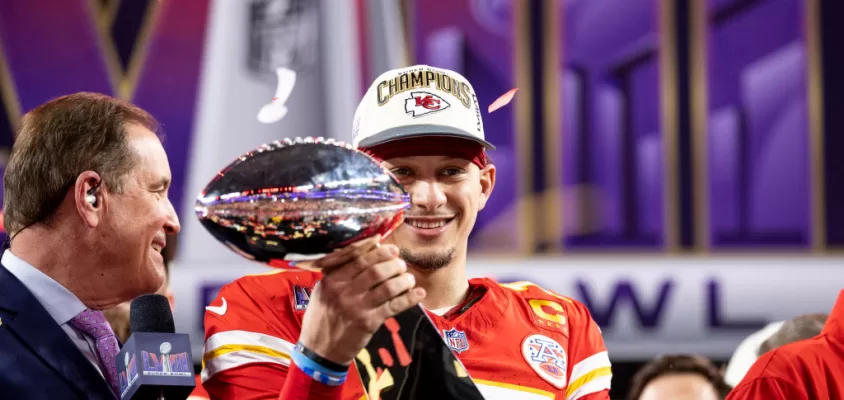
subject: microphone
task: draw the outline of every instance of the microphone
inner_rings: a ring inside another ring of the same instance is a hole
[[[164,295],[150,294],[141,296],[132,301],[130,307],[130,329],[132,333],[115,359],[120,391],[120,399],[146,400],[150,399],[161,400],[186,400],[194,388],[195,383],[189,338],[188,334],[176,334],[172,313],[168,299]]]

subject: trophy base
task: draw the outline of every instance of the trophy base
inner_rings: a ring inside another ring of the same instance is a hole
[[[485,400],[461,362],[447,345],[436,327],[421,306],[416,306],[389,319],[376,332],[368,344],[355,359],[357,370],[365,391],[369,400],[383,399],[388,400],[431,399],[444,400]]]

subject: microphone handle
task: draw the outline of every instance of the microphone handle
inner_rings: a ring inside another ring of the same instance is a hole
[[[163,389],[161,389],[158,399],[159,400],[166,400]]]

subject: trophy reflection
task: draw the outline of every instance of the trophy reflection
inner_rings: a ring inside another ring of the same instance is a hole
[[[197,199],[195,210],[201,222],[215,238],[243,257],[279,268],[289,268],[288,260],[314,257],[378,234],[386,236],[403,221],[404,210],[409,207],[409,198],[401,185],[372,158],[347,146],[328,140],[310,138],[273,142],[243,155],[219,173]]]

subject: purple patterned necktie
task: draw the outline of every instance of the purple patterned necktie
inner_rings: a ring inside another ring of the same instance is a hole
[[[112,329],[101,311],[86,310],[70,320],[70,325],[84,333],[95,340],[96,353],[102,370],[114,393],[119,396],[119,389],[115,362],[115,358],[119,351],[119,347],[117,339]]]

